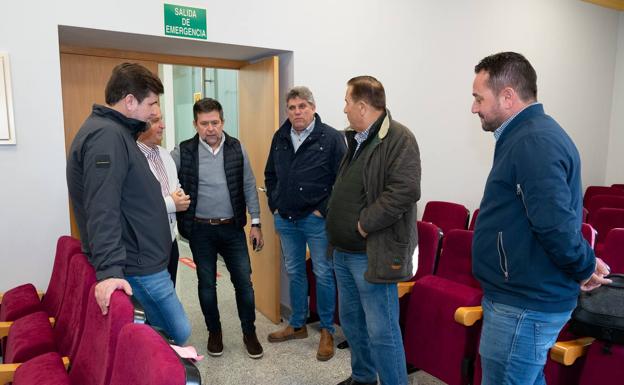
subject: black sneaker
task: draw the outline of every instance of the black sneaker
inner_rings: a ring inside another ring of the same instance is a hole
[[[222,330],[217,332],[209,332],[209,336],[207,346],[207,353],[212,356],[217,357],[222,355],[223,353]]]
[[[263,349],[259,341],[255,332],[244,334],[243,339],[249,357],[255,359],[260,359],[263,355]]]

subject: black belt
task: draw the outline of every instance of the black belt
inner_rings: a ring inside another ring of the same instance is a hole
[[[230,224],[234,223],[234,219],[232,218],[204,218],[194,217],[194,221],[198,223],[214,225]]]

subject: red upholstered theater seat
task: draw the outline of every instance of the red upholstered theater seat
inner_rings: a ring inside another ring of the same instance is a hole
[[[187,360],[181,359],[158,333],[146,325],[131,324],[124,326],[119,336],[110,385],[199,385],[201,381],[197,368]]]
[[[588,186],[585,192],[583,199],[583,207],[588,208],[590,200],[597,195],[611,195],[624,196],[624,190],[616,187],[602,186]]]
[[[623,189],[624,191],[624,184],[612,184],[611,187]]]
[[[624,274],[624,228],[615,228],[610,230],[606,237],[605,244],[602,254],[603,259],[610,267],[612,273]]]
[[[450,230],[444,237],[436,275],[426,276],[416,281],[412,290],[407,311],[404,342],[407,362],[415,367],[425,371],[450,385],[468,384],[472,380],[471,368],[477,353],[477,347],[481,321],[472,327],[466,327],[454,321],[456,308],[467,306],[477,306],[481,304],[482,292],[471,271],[471,259],[472,231],[464,230]]]
[[[592,213],[595,213],[598,209],[603,208],[617,208],[624,209],[624,195],[620,196],[614,195],[594,195],[590,200],[587,208],[588,210],[588,219],[592,218]]]
[[[460,204],[450,202],[438,201],[429,201],[426,205],[423,214],[422,221],[433,223],[440,227],[444,234],[447,234],[449,230],[456,229],[468,229],[468,222],[470,213],[466,207]]]
[[[68,375],[62,375],[65,371],[59,354],[55,352],[41,355],[34,358],[19,367],[16,371],[14,385],[109,385],[118,338],[123,327],[133,322],[134,308],[129,297],[121,291],[115,291],[111,297],[108,314],[104,316],[95,300],[93,284],[88,296],[84,330],[75,356],[71,361],[71,367]],[[133,348],[134,353],[150,347],[137,343]],[[142,353],[143,359],[151,360],[144,356],[150,356],[153,352]]]
[[[36,288],[31,284],[27,284],[21,285],[5,292],[2,297],[2,303],[0,306],[0,322],[13,321],[23,316],[34,312],[43,310],[51,317],[57,317],[61,306],[65,289],[70,258],[75,254],[80,253],[80,242],[72,237],[66,236],[61,236],[57,242],[56,252],[52,271],[46,292],[42,300],[39,299]]]
[[[624,345],[614,345],[607,347],[606,343],[601,341],[594,341],[590,347],[586,355],[580,378],[580,385],[609,385],[621,383],[624,376]]]
[[[597,230],[597,237],[595,249],[597,256],[601,257],[606,239],[607,235],[612,228],[624,228],[624,209],[608,208],[599,208],[596,212],[591,214],[589,223]]]
[[[16,320],[10,328],[6,346],[6,354],[4,358],[4,363],[11,363],[24,362],[43,352],[37,347],[44,346],[50,346],[50,333],[43,330],[52,330],[54,338],[52,343],[59,354],[73,358],[82,334],[87,301],[89,290],[96,281],[94,269],[83,254],[77,254],[72,258],[67,281],[67,289],[69,294],[64,300],[53,330],[45,312],[39,312],[37,318],[28,316]]]
[[[441,247],[441,242],[443,234],[440,228],[433,223],[417,221],[418,241],[418,264],[416,273],[410,281],[415,281],[423,277],[434,274],[438,257]],[[405,322],[410,295],[409,293],[399,298],[400,313],[399,314],[399,322],[403,331]]]

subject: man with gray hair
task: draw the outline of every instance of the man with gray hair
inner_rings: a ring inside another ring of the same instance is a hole
[[[340,162],[347,150],[343,135],[322,121],[316,110],[313,94],[307,87],[293,87],[288,93],[286,99],[288,118],[274,135],[265,170],[265,180],[269,206],[274,215],[275,227],[280,237],[285,268],[289,277],[289,292],[292,313],[287,327],[268,335],[268,342],[279,342],[307,337],[306,319],[308,311],[308,284],[306,274],[306,245],[309,250],[316,279],[317,309],[320,319],[321,335],[317,356],[318,361],[330,360],[334,354],[333,342],[336,289],[332,260],[327,255],[328,244],[325,226],[328,199],[332,189]]]

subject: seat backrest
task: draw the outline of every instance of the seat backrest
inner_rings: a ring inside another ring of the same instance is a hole
[[[611,187],[617,188],[624,189],[624,184],[612,184]]]
[[[82,333],[84,324],[84,320],[90,288],[96,281],[95,271],[88,261],[86,256],[82,253],[72,256],[67,281],[67,294],[62,304],[54,329],[54,333],[55,339],[59,353],[63,356],[68,356],[73,359],[77,349]]]
[[[591,218],[593,213],[595,213],[598,209],[606,207],[609,208],[624,208],[624,195],[620,196],[616,195],[594,195],[590,200],[587,207],[588,211],[588,219]]]
[[[473,231],[467,230],[452,230],[445,234],[436,272],[436,276],[476,288],[480,288],[480,285],[472,274],[472,257],[471,253],[472,249]]]
[[[602,258],[610,267],[612,273],[624,274],[624,228],[615,228],[610,230],[606,237],[604,249],[602,254]]]
[[[160,335],[147,325],[129,324],[122,328],[116,348],[112,374],[110,385],[183,385],[200,384],[201,382],[197,368],[186,360],[182,360]]]
[[[581,230],[581,232],[583,236],[587,241],[593,249],[595,247],[596,237],[597,232],[596,231],[592,226],[587,223],[582,223]]]
[[[61,236],[57,242],[56,252],[52,272],[49,283],[42,301],[43,310],[52,317],[57,317],[61,307],[65,292],[68,272],[68,268],[70,264],[70,258],[81,252],[81,246],[80,241],[69,236]]]
[[[602,186],[588,186],[585,192],[583,199],[583,207],[589,208],[589,203],[592,197],[596,195],[615,195],[624,196],[624,190],[616,187]]]
[[[71,384],[107,385],[110,379],[114,356],[119,334],[124,326],[133,322],[134,308],[130,299],[123,291],[117,290],[112,294],[107,315],[103,316],[95,298],[95,285],[93,285],[88,295],[87,301],[88,303],[85,318],[85,325],[81,340],[70,372]],[[137,344],[133,349],[144,349],[147,348]]]
[[[423,214],[422,221],[433,223],[440,227],[444,234],[453,229],[467,229],[468,225],[469,213],[468,209],[464,206],[460,204],[450,202],[438,201],[429,201],[426,205]]]
[[[470,230],[474,231],[475,226],[476,224],[476,220],[478,216],[480,210],[478,207],[473,213],[472,217],[470,221],[470,226],[469,224],[468,230]]]
[[[609,231],[614,228],[624,228],[624,209],[610,208],[600,208],[589,217],[589,222],[597,231],[597,235],[596,244],[603,244]]]
[[[443,235],[441,229],[433,223],[418,221],[417,223],[418,239],[418,268],[416,273],[412,280],[414,281],[426,275],[434,274],[438,255],[440,250],[442,235]]]

